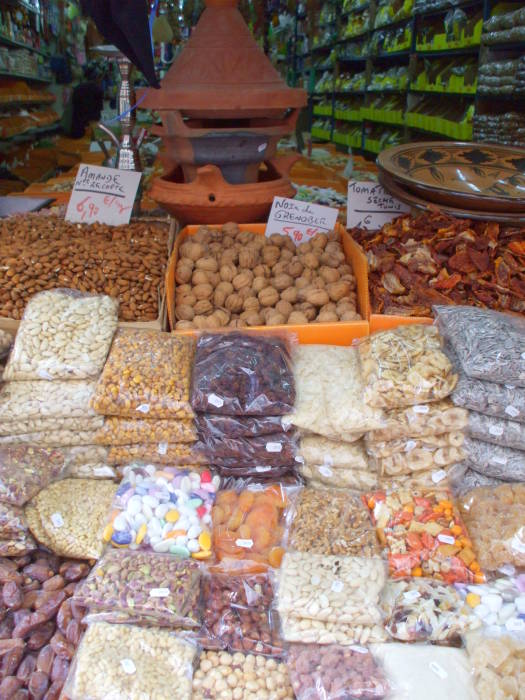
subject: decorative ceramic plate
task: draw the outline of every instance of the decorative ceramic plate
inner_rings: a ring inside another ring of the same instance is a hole
[[[493,212],[463,209],[441,204],[434,204],[427,199],[423,199],[406,189],[383,172],[379,174],[379,181],[381,185],[399,200],[412,207],[419,210],[426,210],[430,208],[438,209],[444,213],[459,218],[465,218],[486,221],[486,220],[522,226],[525,225],[525,213],[521,214],[513,213]]]
[[[397,146],[386,150],[379,154],[377,161],[380,169],[396,181],[429,201],[438,202],[452,206],[467,207],[471,210],[525,212],[525,150],[504,146],[454,142],[420,142]]]

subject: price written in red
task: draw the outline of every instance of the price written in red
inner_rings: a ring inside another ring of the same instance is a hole
[[[89,194],[76,204],[76,209],[80,216],[81,220],[86,222],[99,220],[99,215],[103,210],[107,211],[113,208],[121,215],[125,212],[132,209],[132,206],[123,206],[117,197],[110,195],[104,196],[101,206],[97,206]]]
[[[312,238],[318,233],[322,232],[315,228],[309,228],[304,231],[300,231],[296,229],[292,226],[283,226],[283,232],[288,236],[292,238],[296,243],[300,243],[304,241]]]

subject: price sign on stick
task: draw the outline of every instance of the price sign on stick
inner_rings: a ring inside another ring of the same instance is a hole
[[[337,221],[339,209],[323,206],[281,197],[275,197],[266,227],[266,237],[275,233],[288,236],[298,245],[308,241],[318,233],[326,234],[333,230]]]
[[[99,222],[111,225],[128,224],[142,173],[84,164],[80,164],[66,214],[66,221],[87,223]]]
[[[411,211],[409,207],[394,197],[379,184],[372,182],[349,180],[348,185],[347,228],[358,227],[373,230],[379,229],[384,225],[400,215]]]

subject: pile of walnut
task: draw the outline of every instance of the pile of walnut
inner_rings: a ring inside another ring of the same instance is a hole
[[[176,329],[236,327],[324,322],[353,321],[361,318],[356,311],[356,283],[351,266],[346,263],[344,252],[337,234],[318,234],[310,241],[296,247],[290,238],[276,234],[268,238],[248,231],[240,232],[237,223],[224,224],[221,230],[203,226],[180,246],[176,274]]]

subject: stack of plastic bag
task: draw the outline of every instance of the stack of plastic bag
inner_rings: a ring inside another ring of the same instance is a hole
[[[359,343],[358,348],[364,381],[364,396],[366,404],[375,409],[385,409],[384,425],[366,434],[365,442],[371,466],[376,470],[383,486],[430,486],[444,481],[451,466],[461,461],[463,457],[464,428],[467,421],[467,412],[454,407],[447,398],[458,380],[450,362],[442,350],[440,335],[434,326],[414,324],[375,334]]]
[[[365,432],[380,428],[383,424],[383,413],[381,409],[368,406],[363,400],[363,383],[356,348],[322,345],[302,345],[295,350],[294,367],[297,395],[294,412],[285,417],[285,422],[301,430],[300,471],[310,486],[320,488],[347,488],[364,489],[373,488],[377,482],[377,476],[369,468],[362,438]]]
[[[197,415],[198,442],[194,449],[200,456],[223,476],[248,477],[263,479],[274,479],[294,472],[297,452],[297,436],[295,431],[286,429],[282,419],[293,407],[296,396],[291,355],[291,337],[234,333],[203,334],[198,340],[193,372],[192,405]]]
[[[0,444],[7,447],[16,445],[60,449],[64,463],[63,473],[71,476],[108,477],[114,476],[114,471],[107,466],[107,450],[95,444],[95,434],[104,421],[89,407],[96,381],[103,368],[118,323],[118,303],[109,297],[85,294],[59,289],[38,293],[28,303],[3,375],[6,383],[0,391]]]
[[[464,493],[470,488],[525,480],[525,352],[525,320],[516,316],[470,307],[437,306],[434,310],[440,330],[446,340],[446,351],[459,373],[458,383],[451,397],[454,404],[470,410],[464,446],[465,460],[452,479],[457,493]]]

